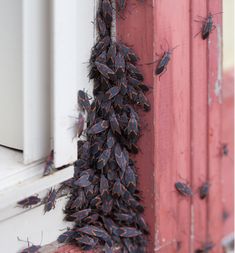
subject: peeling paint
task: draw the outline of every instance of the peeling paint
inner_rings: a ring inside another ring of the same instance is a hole
[[[222,26],[218,25],[216,31],[217,29],[217,51],[218,49],[217,56],[218,54],[217,61],[218,59],[217,66],[218,66],[217,73],[217,78],[214,85],[214,91],[216,98],[217,96],[218,102],[218,103],[222,104],[222,48],[221,37],[222,39],[221,31],[221,27]]]
[[[194,251],[194,246],[195,234],[195,230],[194,221],[195,223],[194,214],[194,207],[192,203],[191,205],[191,224],[190,231],[191,229],[190,234],[190,253],[193,253]]]

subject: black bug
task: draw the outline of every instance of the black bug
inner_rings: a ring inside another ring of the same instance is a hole
[[[41,201],[41,199],[37,196],[31,196],[29,197],[24,199],[16,203],[19,205],[23,207],[23,208],[27,208],[32,206],[35,205],[39,204]]]
[[[53,209],[55,208],[55,204],[57,193],[55,189],[50,189],[50,190],[47,195],[44,199],[43,202],[45,203],[44,208],[45,213],[51,211],[52,207]]]
[[[174,48],[170,49],[167,51],[165,51],[163,55],[156,68],[155,73],[156,75],[160,75],[165,74],[163,73],[167,70],[167,66],[170,60],[174,49],[175,49],[179,46],[175,46]]]
[[[222,145],[221,143],[221,154],[224,156],[228,156],[229,152],[228,145],[227,143],[223,143]]]
[[[144,82],[144,77],[137,65],[138,58],[133,49],[123,43],[114,41],[111,37],[112,15],[114,8],[110,0],[100,0],[96,18],[97,32],[97,42],[92,49],[90,60],[89,78],[94,81],[93,100],[83,91],[78,91],[78,103],[81,110],[87,114],[87,129],[83,132],[83,118],[81,128],[79,124],[77,136],[83,134],[86,140],[78,140],[77,160],[74,164],[74,174],[69,184],[70,195],[64,210],[66,220],[74,223],[73,228],[68,230],[58,238],[58,242],[67,242],[77,245],[83,250],[89,250],[101,245],[105,253],[110,253],[114,251],[113,247],[119,246],[121,252],[127,253],[146,252],[148,227],[141,214],[144,210],[138,188],[138,179],[137,170],[129,152],[138,153],[137,142],[141,133],[141,121],[136,110],[150,111],[150,104],[145,94],[150,89]],[[127,1],[117,1],[117,9],[124,12]],[[50,208],[54,207],[50,203]]]
[[[184,183],[178,181],[178,182],[175,183],[175,187],[178,192],[182,195],[185,196],[190,196],[190,198],[193,194],[191,187]]]
[[[54,151],[52,150],[47,158],[44,169],[43,176],[46,176],[50,174],[55,170],[54,161]]]
[[[203,183],[201,187],[199,189],[199,193],[200,199],[203,199],[207,197],[209,193],[210,184],[208,182],[204,182],[206,183]]]
[[[202,39],[204,40],[208,38],[211,33],[216,27],[214,24],[213,20],[213,16],[223,13],[221,12],[217,13],[214,14],[210,13],[209,13],[207,17],[205,18],[201,17],[202,19],[202,21],[201,20],[197,20],[195,21],[202,22],[201,35]]]
[[[104,120],[103,120],[99,122],[94,125],[89,129],[88,129],[87,133],[91,135],[93,134],[97,134],[102,132],[106,130],[109,126],[109,125],[108,121]]]

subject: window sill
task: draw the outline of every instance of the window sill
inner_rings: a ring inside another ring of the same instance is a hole
[[[22,153],[12,150],[6,148],[0,147],[0,221],[1,221],[16,215],[24,211],[26,211],[21,208],[16,208],[16,203],[21,200],[25,198],[34,194],[39,194],[50,188],[55,186],[73,176],[73,166],[69,166],[50,175],[45,177],[42,177],[44,166],[44,162],[40,161],[33,163],[29,165],[23,165],[22,161],[23,157]]]

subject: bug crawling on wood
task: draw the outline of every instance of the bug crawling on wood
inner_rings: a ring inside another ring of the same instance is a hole
[[[206,18],[202,17],[201,16],[202,20],[194,20],[197,22],[202,22],[202,26],[201,31],[194,36],[196,36],[200,33],[201,33],[201,36],[203,40],[207,39],[211,33],[216,27],[214,24],[213,20],[213,16],[219,14],[223,13],[222,12],[213,14],[209,12],[208,16]]]
[[[167,71],[167,66],[170,60],[174,49],[175,49],[180,45],[178,45],[171,49],[168,49],[168,51],[165,51],[163,55],[156,68],[155,73],[156,75],[160,75],[160,76],[164,74],[165,71]]]
[[[19,205],[23,207],[23,208],[27,208],[37,204],[41,202],[41,199],[37,196],[31,196],[29,197],[24,199],[16,203]]]
[[[185,196],[190,196],[190,198],[193,194],[191,187],[184,183],[178,181],[178,182],[175,183],[175,187],[178,192],[182,195]]]
[[[203,199],[207,197],[209,193],[210,184],[208,182],[204,182],[206,183],[203,183],[201,187],[199,189],[199,193],[200,199]]]
[[[45,204],[44,209],[45,213],[50,211],[53,207],[54,210],[55,206],[56,197],[57,193],[56,190],[51,188],[49,192],[46,197],[45,197],[43,201],[44,201]]]
[[[44,169],[43,176],[46,176],[52,174],[55,169],[54,162],[54,152],[52,149],[48,157],[47,158],[46,163]]]
[[[221,156],[228,156],[229,152],[228,145],[227,143],[221,143],[220,152]]]

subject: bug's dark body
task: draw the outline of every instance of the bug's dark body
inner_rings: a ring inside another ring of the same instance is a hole
[[[208,182],[205,182],[199,189],[200,200],[201,199],[203,199],[207,197],[209,193],[209,190],[210,186]]]
[[[229,152],[228,145],[226,144],[222,144],[222,155],[227,156],[228,156]]]
[[[41,202],[41,199],[37,196],[31,196],[18,202],[16,203],[19,205],[23,207],[23,208],[27,208],[37,204]]]
[[[46,163],[44,169],[43,176],[46,176],[52,173],[55,168],[54,167],[54,151],[52,150],[47,158]]]
[[[192,196],[193,194],[192,190],[189,186],[184,183],[180,182],[176,182],[175,185],[175,187],[180,194],[184,196]]]
[[[166,68],[166,67],[168,64],[171,58],[171,52],[169,51],[165,52],[164,53],[164,54],[162,58],[157,66],[156,70],[155,71],[156,75],[158,75],[162,73]]]
[[[44,199],[44,203],[45,203],[44,209],[45,213],[51,211],[52,208],[55,208],[55,204],[57,193],[55,189],[51,189],[48,194]]]
[[[204,23],[203,21],[203,25],[201,33],[202,37],[203,40],[207,39],[212,31],[213,25],[213,18],[212,14],[209,14],[205,21]]]

